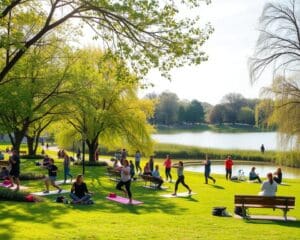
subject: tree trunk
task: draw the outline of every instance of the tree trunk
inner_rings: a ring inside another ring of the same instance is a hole
[[[98,138],[94,138],[92,141],[88,140],[86,142],[88,146],[89,150],[89,160],[90,162],[94,162],[96,161],[95,157],[95,153],[98,147]]]
[[[34,150],[34,139],[35,141],[34,137],[29,136],[27,135],[26,137],[27,141],[28,155],[32,155],[30,156],[36,155],[36,152]]]

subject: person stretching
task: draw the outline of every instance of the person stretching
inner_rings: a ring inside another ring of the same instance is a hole
[[[205,184],[208,184],[208,179],[211,179],[213,182],[214,184],[216,181],[214,178],[210,176],[211,168],[211,162],[208,156],[206,156],[206,160],[204,162],[204,170],[205,180]]]
[[[77,174],[76,180],[73,184],[71,190],[70,196],[73,201],[71,202],[74,204],[92,204],[93,202],[91,199],[91,195],[92,193],[88,191],[86,183],[83,180],[83,175],[79,174],[78,176]]]
[[[58,169],[56,165],[54,165],[54,160],[52,159],[49,160],[49,165],[47,166],[48,172],[48,176],[45,180],[45,182],[46,190],[42,193],[49,193],[49,186],[50,184],[54,187],[58,189],[58,193],[60,193],[62,190],[59,186],[55,184]]]
[[[192,192],[192,191],[189,186],[185,183],[184,178],[183,170],[184,172],[183,162],[181,161],[179,161],[177,169],[177,172],[178,178],[175,184],[175,190],[173,194],[171,195],[176,196],[177,194],[177,192],[179,183],[183,183],[181,184],[188,189],[189,193],[189,196]]]
[[[166,180],[167,182],[169,177],[170,178],[170,182],[172,182],[172,177],[171,172],[172,162],[169,155],[167,155],[165,160],[164,162],[165,170]]]
[[[116,187],[116,189],[121,191],[125,193],[125,195],[128,195],[129,200],[129,204],[133,203],[132,202],[132,194],[130,189],[131,181],[130,168],[128,160],[125,159],[124,161],[124,165],[121,167],[119,169],[121,173],[121,179],[118,183]],[[121,187],[124,185],[126,190],[125,190]]]

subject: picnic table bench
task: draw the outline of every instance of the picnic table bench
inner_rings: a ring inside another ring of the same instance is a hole
[[[121,175],[120,171],[116,170],[112,167],[107,167],[107,174],[110,180],[117,181],[119,181],[121,179]]]
[[[283,217],[286,222],[288,220],[287,216],[287,212],[291,209],[295,209],[295,197],[287,196],[266,196],[244,195],[235,195],[234,200],[235,207],[241,207],[242,209],[242,217],[245,218],[249,219],[252,217],[246,214],[246,212],[248,208],[272,208],[273,210],[277,209],[281,209],[283,212]],[[257,217],[261,218],[261,215]]]

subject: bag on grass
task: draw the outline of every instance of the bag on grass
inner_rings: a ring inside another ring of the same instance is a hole
[[[212,215],[217,216],[225,216],[226,214],[226,207],[213,207],[212,214]]]
[[[243,216],[243,211],[242,207],[236,206],[234,212],[236,215]]]
[[[56,198],[56,202],[59,203],[63,203],[65,198],[63,197],[65,196],[59,196]]]

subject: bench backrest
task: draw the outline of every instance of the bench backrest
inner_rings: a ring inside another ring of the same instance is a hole
[[[286,206],[295,206],[295,197],[279,196],[270,197],[266,196],[245,195],[235,195],[235,199],[234,200],[235,204],[255,204],[267,206],[279,205]]]

